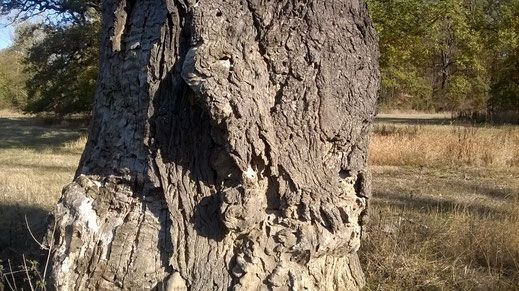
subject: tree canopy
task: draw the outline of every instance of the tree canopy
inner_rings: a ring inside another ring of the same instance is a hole
[[[369,0],[369,4],[376,27],[380,37],[382,81],[381,102],[383,106],[391,108],[407,108],[425,110],[477,111],[488,108],[496,110],[518,110],[519,93],[517,89],[518,55],[519,1],[512,0]]]
[[[22,108],[26,106],[27,98],[27,94],[25,88],[25,84],[27,81],[29,76],[23,70],[23,48],[16,45],[14,45],[9,48],[0,51],[0,108]]]
[[[37,29],[43,30],[44,36],[43,40],[36,43],[28,49],[25,59],[26,70],[33,75],[26,83],[27,87],[28,101],[24,111],[35,113],[44,111],[64,114],[68,113],[87,112],[91,110],[93,101],[98,68],[97,66],[99,22],[88,22],[83,24],[76,24],[63,27],[55,27],[48,25],[40,25]]]
[[[37,23],[26,22],[16,33],[15,46],[24,47],[19,52],[27,78],[25,86],[26,94],[26,102],[17,106],[28,113],[49,112],[61,114],[84,112],[89,112],[92,106],[98,69],[98,41],[100,30],[100,1],[73,0],[51,1],[17,1],[2,1],[1,14],[14,14],[15,20],[27,20],[39,15],[42,20]]]
[[[369,0],[368,5],[380,38],[382,85],[380,98],[381,108],[415,109],[420,110],[481,111],[519,110],[519,0]],[[3,102],[32,113],[45,111],[62,114],[89,111],[93,102],[98,65],[98,41],[100,30],[101,4],[99,0],[2,0],[0,11],[3,15],[12,15],[22,21],[38,15],[44,20],[17,30],[17,49],[4,51],[0,58],[17,51],[14,64],[24,63],[25,71],[9,78],[0,72],[0,95]],[[12,92],[22,92],[24,81],[26,91],[20,96],[14,97]],[[19,100],[10,103],[4,100]]]

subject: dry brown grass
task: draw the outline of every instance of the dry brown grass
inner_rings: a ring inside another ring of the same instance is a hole
[[[368,280],[367,290],[516,290],[519,283],[519,170],[509,171],[491,171],[481,168],[444,168],[382,167],[374,167],[374,194],[371,206],[371,220],[366,238],[363,242],[360,253]]]
[[[60,127],[35,126],[33,120],[25,117],[16,116],[8,118],[0,118],[0,260],[11,259],[20,259],[22,252],[30,256],[32,252],[37,253],[38,248],[30,237],[25,224],[24,216],[27,215],[30,226],[36,236],[40,236],[46,224],[47,212],[54,207],[60,195],[62,187],[71,181],[84,145],[85,139],[83,130]]]
[[[463,165],[501,167],[519,166],[519,127],[515,126],[489,127],[435,125],[411,125],[377,124],[375,128],[375,133],[370,144],[370,164],[375,165],[390,165],[397,166],[410,165],[433,166],[450,166]]]
[[[382,113],[377,114],[377,118],[382,119],[396,119],[394,118],[401,119],[425,119],[429,120],[434,119],[443,119],[447,120],[453,118],[453,113],[449,112],[429,113],[421,111],[404,110],[406,111],[398,110],[386,110]]]
[[[78,138],[74,140],[67,142],[63,145],[63,149],[70,151],[81,153],[82,153],[83,150],[85,146],[87,139],[87,135],[83,135]]]
[[[374,166],[374,193],[370,206],[371,219],[360,253],[368,282],[366,290],[518,290],[519,282],[519,169],[517,156],[519,131],[517,127],[496,127],[469,128],[444,125],[405,125],[387,122],[378,125],[372,141],[370,161]],[[38,247],[31,241],[26,230],[23,216],[27,214],[32,228],[37,235],[42,233],[47,214],[58,200],[63,186],[71,181],[86,139],[83,131],[67,128],[37,125],[17,115],[16,118],[0,118],[0,234],[0,259],[18,257]]]
[[[0,118],[15,118],[26,117],[28,116],[24,116],[21,112],[17,112],[9,109],[0,109]]]
[[[373,166],[374,193],[371,202],[371,220],[360,254],[368,280],[367,290],[519,290],[519,127],[475,127],[444,125],[425,125],[399,117],[391,122],[377,123],[370,149],[370,162]]]

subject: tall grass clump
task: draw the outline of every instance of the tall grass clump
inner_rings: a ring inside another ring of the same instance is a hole
[[[430,166],[453,166],[458,165],[487,166],[500,167],[519,166],[519,127],[513,126],[491,127],[459,126],[427,125],[400,125],[376,124],[370,147],[370,164],[377,165],[402,166],[407,165]]]

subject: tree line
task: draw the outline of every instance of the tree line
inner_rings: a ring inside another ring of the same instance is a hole
[[[494,111],[519,110],[519,0],[369,0],[370,11],[380,38],[382,85],[380,96],[381,107],[443,111]]]
[[[98,51],[101,20],[101,0],[1,0],[0,13],[19,23],[15,29],[14,45],[0,52],[0,64],[9,63],[9,67],[5,66],[0,67],[0,106],[20,109],[27,113],[35,113],[46,112],[62,115],[74,113],[89,113],[93,105],[95,88],[98,71]]]
[[[519,110],[519,0],[368,0],[368,6],[380,39],[380,61],[382,80],[379,103],[382,109],[404,109],[466,112]],[[101,5],[99,0],[67,0],[51,1],[23,0],[2,0],[0,12],[4,15],[12,15],[14,11],[16,20],[26,20],[40,14],[38,23],[25,22],[17,27],[13,46],[0,52],[0,106],[17,108],[29,113],[48,112],[63,114],[89,112],[92,106],[98,69],[98,42],[101,26]]]

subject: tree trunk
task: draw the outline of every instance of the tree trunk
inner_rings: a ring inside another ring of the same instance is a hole
[[[364,0],[340,1],[190,0],[106,1],[103,5],[103,32],[101,40],[100,70],[89,138],[73,183],[67,186],[53,214],[54,220],[45,240],[52,249],[50,284],[58,290],[113,290],[117,289],[200,290],[354,290],[365,284],[357,256],[370,190],[370,176],[367,166],[367,150],[379,83],[377,40]]]

